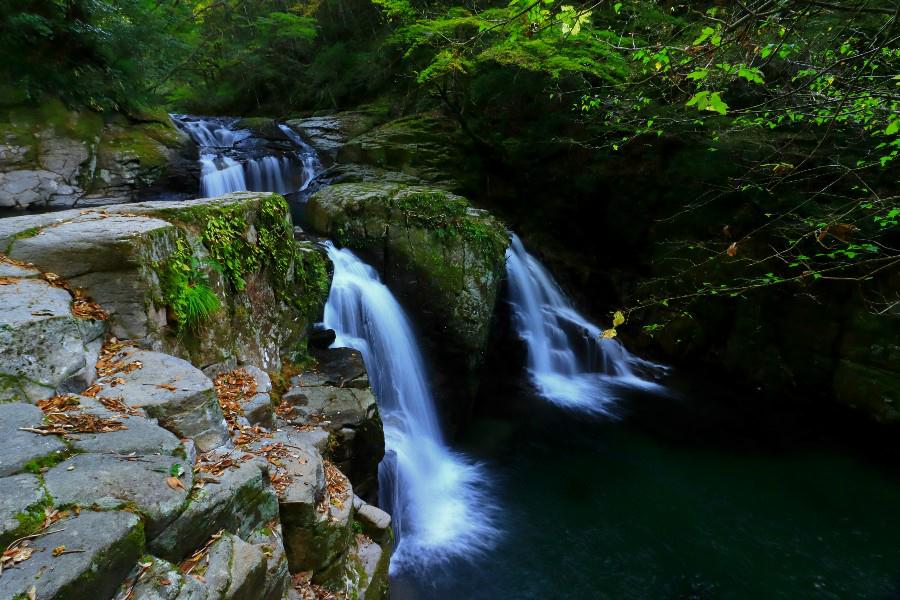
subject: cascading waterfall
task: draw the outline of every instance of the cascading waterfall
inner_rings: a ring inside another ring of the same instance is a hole
[[[275,153],[259,157],[259,153],[274,151],[265,143],[254,137],[251,131],[244,129],[234,129],[236,119],[207,118],[201,119],[180,115],[172,115],[173,121],[196,142],[200,150],[201,176],[201,196],[210,197],[238,191],[276,192],[282,194],[288,194],[304,190],[321,170],[321,164],[315,151],[295,132],[285,125],[278,125],[282,132],[298,149],[294,155],[284,153],[276,147]]]
[[[527,347],[529,375],[539,394],[548,400],[563,407],[610,415],[618,390],[625,388],[636,388],[648,391],[662,391],[662,385],[641,377],[638,373],[661,373],[665,368],[631,355],[617,340],[603,338],[602,330],[578,313],[549,273],[537,259],[526,251],[520,239],[512,234],[512,243],[506,254],[506,265],[514,326]]]
[[[424,377],[424,363],[406,315],[387,287],[381,283],[375,270],[361,261],[347,249],[338,250],[329,242],[326,247],[334,266],[333,282],[325,310],[325,325],[338,333],[334,345],[356,348],[362,353],[377,397],[384,425],[386,454],[379,471],[381,505],[392,514],[397,545],[391,563],[391,573],[416,570],[457,557],[469,557],[490,546],[498,533],[492,525],[494,511],[484,492],[487,482],[482,468],[450,450],[444,443],[429,386]]]

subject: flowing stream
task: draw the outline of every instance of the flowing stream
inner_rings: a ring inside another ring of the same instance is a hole
[[[278,140],[261,138],[248,129],[239,128],[239,120],[231,118],[205,118],[182,115],[172,115],[173,121],[195,141],[199,148],[199,159],[201,166],[200,194],[204,197],[213,197],[232,192],[243,191],[275,192],[283,195],[304,191],[321,170],[322,166],[315,151],[295,132],[284,124],[277,125],[284,139]]]
[[[398,541],[391,563],[391,574],[413,571],[419,572],[458,557],[472,557],[490,547],[497,535],[493,522],[494,510],[485,492],[488,483],[482,468],[448,448],[443,438],[420,351],[405,313],[387,287],[381,283],[374,269],[361,261],[347,249],[337,249],[328,242],[328,254],[334,265],[334,278],[326,306],[324,324],[338,333],[334,345],[356,348],[362,353],[378,400],[385,431],[386,455],[380,466],[381,505],[392,514],[395,537]]]
[[[512,243],[505,256],[514,326],[527,347],[528,371],[533,384],[540,395],[561,407],[611,415],[618,389],[635,388],[647,391],[662,391],[662,386],[643,377],[662,372],[664,368],[632,355],[616,340],[602,338],[602,330],[578,313],[543,265],[525,249],[520,239],[512,234]]]

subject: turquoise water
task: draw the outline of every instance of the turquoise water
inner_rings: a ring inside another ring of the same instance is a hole
[[[506,533],[496,548],[476,560],[445,565],[444,569],[394,581],[394,598],[463,599],[497,598],[548,599],[892,599],[900,598],[900,478],[889,468],[828,440],[791,444],[762,443],[733,445],[719,439],[705,443],[702,430],[672,437],[628,422],[582,423],[577,415],[557,414],[524,428],[493,420],[473,426],[466,451],[486,461],[493,480],[490,489],[504,510],[500,526]]]

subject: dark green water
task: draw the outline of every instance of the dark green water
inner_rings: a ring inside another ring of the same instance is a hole
[[[842,430],[826,428],[824,438],[794,444],[772,443],[763,430],[759,444],[730,444],[728,431],[707,443],[702,430],[684,435],[661,435],[659,426],[648,429],[628,422],[583,424],[577,415],[558,414],[514,431],[497,421],[483,422],[471,429],[469,453],[489,463],[495,499],[502,508],[499,524],[505,533],[494,551],[474,561],[448,565],[442,571],[394,581],[394,599],[700,599],[900,599],[900,479],[890,468],[828,439]],[[753,437],[751,429],[761,424],[743,426],[743,437]],[[672,421],[663,430],[683,425]]]

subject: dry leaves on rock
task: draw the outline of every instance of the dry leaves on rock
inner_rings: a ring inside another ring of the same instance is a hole
[[[36,427],[22,427],[18,430],[47,435],[61,435],[66,436],[79,433],[103,433],[129,429],[122,422],[115,419],[109,419],[94,415],[75,412],[64,413],[60,412],[47,413],[47,423]]]
[[[183,561],[179,566],[179,570],[185,575],[192,574],[196,571],[203,571],[208,563],[208,556],[209,550],[213,543],[222,537],[225,530],[222,529],[211,537],[203,547],[196,551],[187,559]]]
[[[234,428],[235,418],[244,414],[240,405],[256,392],[256,381],[245,369],[240,368],[219,375],[214,381],[215,390],[220,404],[227,420]]]
[[[343,508],[344,501],[346,501],[349,490],[345,478],[338,468],[332,463],[326,460],[324,463],[324,468],[328,495],[332,504],[339,508]]]
[[[349,596],[344,592],[336,592],[329,590],[324,587],[311,582],[312,572],[301,572],[292,576],[291,581],[291,586],[298,593],[301,600],[347,600]]]
[[[72,313],[77,317],[85,319],[104,321],[108,319],[109,315],[100,305],[90,299],[82,289],[73,289],[68,282],[58,275],[51,272],[42,273],[43,278],[53,286],[63,289],[70,293],[73,299],[72,306]]]

